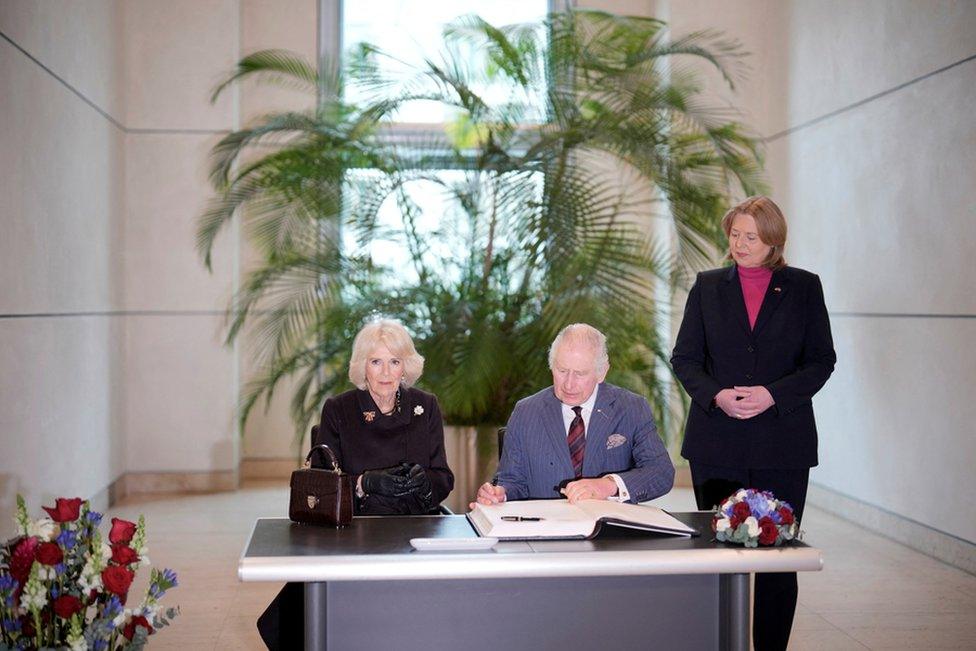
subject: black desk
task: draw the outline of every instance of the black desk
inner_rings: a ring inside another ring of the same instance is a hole
[[[306,649],[392,648],[490,650],[508,649],[601,648],[619,651],[634,648],[701,649],[749,649],[749,572],[816,571],[823,565],[820,551],[800,543],[784,548],[747,549],[711,541],[710,513],[675,513],[675,517],[704,532],[700,538],[684,538],[652,535],[610,527],[595,541],[504,542],[484,552],[417,552],[408,543],[412,537],[477,537],[464,516],[364,517],[342,530],[296,525],[285,519],[258,519],[240,561],[239,575],[242,581],[292,581],[306,584]]]

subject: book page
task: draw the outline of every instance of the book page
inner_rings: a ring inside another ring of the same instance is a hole
[[[496,537],[501,539],[538,538],[585,538],[592,534],[596,526],[595,519],[577,505],[570,504],[567,500],[527,500],[509,502],[488,506],[476,504],[474,509],[468,516],[475,528],[482,537]],[[504,521],[502,517],[523,517],[542,518],[537,521]]]
[[[618,521],[611,524],[680,535],[693,535],[697,532],[661,509],[650,505],[643,505],[597,500],[583,500],[576,505],[581,509],[586,512],[595,520],[606,518]]]

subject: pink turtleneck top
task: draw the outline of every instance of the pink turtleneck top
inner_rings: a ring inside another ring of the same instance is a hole
[[[751,329],[755,327],[756,320],[759,312],[773,272],[766,267],[757,267],[747,268],[738,266],[737,271],[744,299],[750,327]]]

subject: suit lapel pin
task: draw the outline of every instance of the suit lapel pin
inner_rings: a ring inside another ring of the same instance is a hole
[[[775,293],[779,293],[782,291],[780,287],[774,287],[773,290]]]

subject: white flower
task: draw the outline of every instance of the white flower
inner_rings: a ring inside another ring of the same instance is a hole
[[[761,530],[757,520],[754,516],[750,516],[744,520],[744,524],[746,525],[749,537],[757,537],[760,533]]]
[[[85,639],[83,635],[76,636],[69,636],[67,639],[70,651],[87,651],[88,647]]]
[[[422,406],[418,405],[414,407],[413,413],[418,416],[423,414],[424,410]]]
[[[45,517],[31,522],[27,528],[27,535],[37,537],[43,541],[49,542],[59,534],[55,531],[59,528],[55,522],[49,518]]]
[[[24,587],[21,597],[20,603],[21,607],[27,610],[35,609],[39,610],[45,606],[47,602],[47,590],[43,584],[38,572],[34,571]]]
[[[722,518],[716,521],[716,532],[724,532],[729,529],[730,525],[730,520],[727,518]]]
[[[113,625],[117,628],[128,622],[131,619],[132,613],[131,609],[126,608],[113,619]]]

